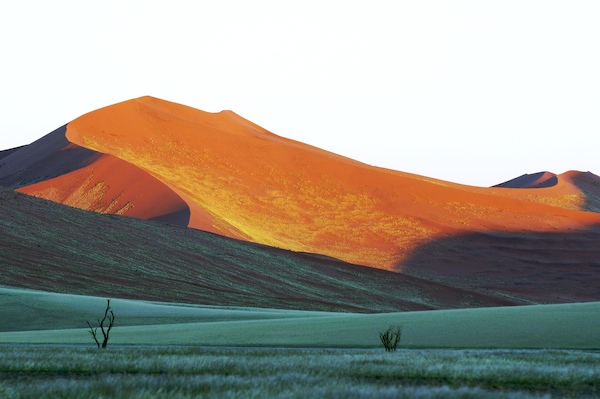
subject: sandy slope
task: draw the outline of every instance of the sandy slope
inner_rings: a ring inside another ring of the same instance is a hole
[[[103,213],[108,213],[163,221],[182,226],[188,226],[190,212],[187,204],[176,194],[165,185],[142,170],[113,156],[103,154],[88,166],[42,182],[22,187],[16,190],[24,193],[78,208]]]
[[[213,114],[150,97],[142,97],[91,112],[68,124],[66,136],[72,143],[102,153],[110,154],[144,170],[178,193],[191,208],[190,226],[233,237],[293,250],[325,254],[351,262],[389,269],[397,268],[415,248],[430,241],[470,231],[541,232],[578,230],[600,223],[600,215],[578,211],[585,208],[586,193],[563,177],[547,188],[527,189],[469,187],[415,175],[372,167],[313,147],[277,136],[229,111]]]

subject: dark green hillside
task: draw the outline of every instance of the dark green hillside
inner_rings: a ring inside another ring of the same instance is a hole
[[[179,228],[164,224],[83,211],[0,188],[0,285],[46,290],[53,292],[192,303],[319,310],[389,311],[449,308],[518,304],[518,300],[509,301],[478,294],[409,276],[350,264],[319,256],[292,252],[230,239],[196,230]]]

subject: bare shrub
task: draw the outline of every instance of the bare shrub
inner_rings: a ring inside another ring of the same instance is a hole
[[[385,332],[381,332],[379,333],[381,341],[386,351],[391,352],[396,350],[401,338],[402,329],[399,325],[394,327],[395,326],[390,325]]]
[[[109,339],[109,335],[112,328],[114,324],[115,318],[114,314],[110,306],[110,299],[107,299],[107,306],[105,310],[104,316],[101,320],[97,318],[98,327],[93,327],[88,320],[87,322],[90,332],[99,349],[101,348],[106,348]],[[103,338],[102,344],[100,344],[97,334],[98,328],[99,327],[101,331]],[[105,322],[108,322],[108,326],[105,327]]]

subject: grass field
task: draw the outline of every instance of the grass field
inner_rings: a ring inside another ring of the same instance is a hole
[[[375,348],[380,346],[378,333],[389,325],[401,325],[403,329],[401,346],[409,348],[479,348],[600,349],[600,303],[588,303],[392,313],[367,314],[293,311],[289,310],[203,306],[113,299],[111,303],[117,318],[109,343],[117,345],[195,345],[238,346]],[[93,321],[103,313],[106,303],[104,298],[76,296],[5,288],[0,290],[0,343],[73,344],[94,344],[85,325],[86,320]]]
[[[115,347],[102,351],[90,348],[55,346],[0,346],[0,397],[19,398],[49,397],[54,398],[163,398],[412,398],[502,398],[597,397],[600,393],[600,352],[560,350],[491,350],[403,349],[391,354],[373,349],[299,349],[164,347]]]
[[[58,294],[0,287],[0,398],[85,398],[94,397],[117,398],[323,398],[504,398],[597,397],[600,393],[600,303],[591,303],[373,314],[341,313],[191,305],[116,299],[110,301],[117,319],[107,350],[98,350],[85,327],[85,320],[94,320],[104,313],[106,298]],[[397,352],[387,353],[381,348],[378,333],[391,324],[404,326],[401,347]]]
[[[85,320],[94,321],[104,312],[107,299],[89,296],[61,294],[32,290],[0,287],[0,331],[14,331],[56,329],[69,329],[87,326]],[[325,312],[279,310],[265,308],[209,306],[188,304],[167,303],[111,298],[111,305],[115,311],[118,326],[135,326],[153,324],[176,324],[192,322],[206,322],[252,320],[262,320],[276,318],[320,316],[338,314]]]

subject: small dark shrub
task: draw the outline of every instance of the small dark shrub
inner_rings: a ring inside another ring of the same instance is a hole
[[[383,345],[386,351],[390,352],[391,351],[396,351],[398,345],[400,341],[401,337],[402,328],[399,326],[393,327],[395,326],[390,325],[385,332],[380,332],[380,338]]]
[[[113,312],[110,306],[110,299],[107,299],[107,305],[104,316],[101,320],[97,318],[98,327],[93,328],[89,321],[86,321],[88,325],[90,331],[89,331],[93,338],[99,348],[106,348],[109,339],[109,335],[112,328],[114,324],[115,317]],[[103,336],[103,341],[100,345],[97,334],[98,328],[99,327]],[[104,326],[105,322],[108,322],[108,326]]]

